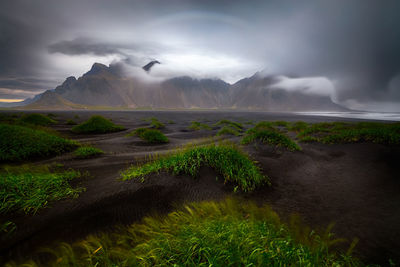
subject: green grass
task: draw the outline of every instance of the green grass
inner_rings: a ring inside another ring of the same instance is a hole
[[[33,114],[26,114],[22,116],[19,120],[20,123],[25,124],[29,124],[39,126],[48,126],[52,124],[56,123],[56,121],[47,116],[41,114],[35,113],[31,113]]]
[[[190,127],[189,125],[188,129],[196,131],[199,130],[203,129],[206,130],[211,130],[212,128],[208,125],[204,123],[201,123],[196,121],[192,121]]]
[[[21,211],[25,213],[35,213],[41,208],[47,206],[49,202],[69,197],[77,197],[79,193],[83,191],[83,188],[72,188],[68,182],[74,179],[81,177],[81,173],[73,170],[52,170],[47,166],[24,165],[16,167],[5,167],[0,170],[0,214]]]
[[[88,146],[82,146],[80,147],[74,151],[74,155],[75,157],[84,159],[94,157],[105,153],[100,149],[94,147]]]
[[[155,144],[169,143],[168,142],[170,141],[168,139],[163,133],[156,129],[143,128],[139,128],[134,131],[126,135],[127,136],[131,136],[136,135],[140,138],[148,143]]]
[[[47,116],[51,118],[53,118],[57,117],[57,115],[53,113],[48,113]]]
[[[95,115],[85,122],[76,126],[72,128],[72,131],[76,133],[87,133],[98,134],[115,132],[120,131],[126,129],[123,127],[115,124],[109,120],[101,116],[97,115]]]
[[[298,121],[293,123],[286,127],[290,131],[299,132],[307,128],[308,126],[308,124],[306,122],[302,121]]]
[[[168,120],[168,124],[174,124],[176,123],[172,120]]]
[[[169,171],[176,175],[181,174],[187,174],[193,177],[196,177],[201,166],[208,166],[214,169],[223,176],[225,182],[231,182],[237,185],[235,189],[239,188],[244,191],[251,191],[260,186],[269,182],[268,177],[262,174],[258,166],[250,159],[248,155],[232,144],[228,144],[210,145],[199,147],[188,147],[170,155],[157,158],[143,165],[133,166],[121,173],[123,180],[138,178],[144,179],[145,176],[151,173],[157,173],[161,171]]]
[[[151,117],[151,118],[144,119],[144,121],[150,122],[150,127],[157,129],[161,129],[165,128],[165,124],[161,122],[156,118],[155,117]]]
[[[400,123],[389,123],[367,122],[351,123],[333,122],[331,123],[319,123],[311,124],[301,130],[297,136],[302,142],[315,141],[329,144],[338,143],[347,143],[368,142],[393,145],[400,144]]]
[[[37,130],[21,126],[15,125],[0,124],[0,162],[5,161],[18,161],[41,157],[55,156],[63,153],[71,151],[78,146],[77,142],[70,140],[39,130]]]
[[[225,120],[220,120],[219,122],[215,123],[215,126],[229,126],[236,129],[238,131],[242,131],[243,127],[243,125],[241,123],[235,122],[229,120],[223,119]]]
[[[268,122],[259,122],[256,126],[252,128],[247,131],[245,136],[242,138],[241,143],[244,144],[248,144],[257,141],[267,144],[285,148],[292,151],[301,150],[300,146],[283,133],[278,130],[279,129],[274,128],[272,123]]]
[[[67,120],[66,124],[69,125],[77,125],[77,124],[74,120],[70,119],[68,120]]]
[[[329,231],[317,234],[306,227],[293,224],[285,224],[281,222],[277,214],[267,206],[258,207],[255,203],[230,199],[220,202],[209,202],[193,203],[163,217],[147,217],[141,222],[112,231],[89,236],[84,239],[73,244],[65,243],[60,243],[44,249],[34,255],[33,259],[24,266],[145,266],[363,266],[361,262],[351,256],[352,247],[345,253],[335,253],[331,250],[333,245],[341,240],[335,239]],[[19,266],[14,262],[9,262],[10,266]]]
[[[332,144],[335,143],[347,143],[368,142],[384,144],[396,145],[400,144],[400,133],[393,130],[389,128],[380,128],[382,129],[376,128],[371,129],[365,128],[360,129],[347,129],[339,131],[339,132],[328,135],[319,139],[324,143]]]
[[[237,128],[229,126],[225,126],[223,127],[217,132],[216,136],[226,135],[230,135],[239,136],[241,134],[237,129]]]
[[[0,113],[0,123],[4,123],[13,124],[18,120],[17,114],[8,114]]]

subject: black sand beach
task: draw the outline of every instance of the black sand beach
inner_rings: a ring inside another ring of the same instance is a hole
[[[400,147],[368,143],[323,145],[315,143],[307,144],[301,143],[302,151],[292,152],[273,148],[267,145],[250,145],[243,147],[260,165],[264,173],[270,177],[272,185],[260,188],[251,193],[233,193],[232,186],[216,180],[218,174],[208,167],[202,168],[198,177],[175,176],[165,173],[150,175],[144,182],[119,180],[121,171],[138,162],[151,153],[165,153],[174,148],[193,142],[208,142],[204,138],[214,136],[217,130],[190,131],[187,127],[194,121],[212,124],[222,119],[227,119],[243,123],[248,121],[277,120],[314,122],[333,121],[354,121],[351,119],[296,115],[288,113],[189,111],[100,111],[54,111],[58,123],[52,127],[63,135],[83,143],[87,143],[105,151],[104,155],[91,159],[77,159],[68,154],[49,159],[37,161],[38,164],[56,162],[83,172],[88,171],[91,176],[75,182],[87,189],[78,198],[51,203],[50,207],[40,211],[35,215],[16,216],[13,220],[17,225],[16,235],[0,245],[1,253],[11,258],[28,253],[34,247],[51,244],[54,240],[73,241],[91,233],[111,229],[119,224],[128,224],[154,213],[164,214],[189,201],[220,199],[231,195],[268,204],[285,220],[292,214],[298,214],[309,227],[325,229],[331,222],[335,224],[332,230],[337,236],[351,241],[355,238],[359,239],[354,254],[367,263],[388,264],[389,259],[400,263],[400,215],[399,211],[400,197]],[[83,122],[95,113],[110,119],[115,123],[124,126],[127,130],[110,134],[90,135],[72,133],[66,121],[79,114],[78,122]],[[142,120],[154,116],[167,125],[163,131],[171,142],[163,145],[146,145],[136,137],[124,137],[128,132],[149,124]],[[232,141],[239,140],[235,136]]]

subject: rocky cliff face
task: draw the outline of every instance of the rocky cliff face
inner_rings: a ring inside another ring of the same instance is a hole
[[[44,105],[53,97],[58,99],[58,104],[66,103],[70,106],[76,104],[74,107],[85,106],[104,106],[138,108],[144,107],[149,108],[206,108],[215,109],[220,108],[231,109],[278,111],[345,110],[342,107],[332,102],[328,96],[306,94],[299,91],[289,91],[272,86],[278,81],[274,76],[266,77],[256,74],[251,77],[243,79],[231,85],[219,79],[196,79],[186,76],[169,79],[159,83],[148,83],[121,75],[117,69],[100,64],[96,62],[89,71],[79,78],[71,77],[67,78],[63,84],[54,89],[54,93],[43,98],[43,96],[34,102],[35,106]]]

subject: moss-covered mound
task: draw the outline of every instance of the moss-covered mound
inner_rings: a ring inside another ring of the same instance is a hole
[[[74,156],[77,158],[83,159],[90,158],[104,154],[104,153],[105,152],[100,149],[94,147],[88,146],[82,146],[80,147],[74,151]]]
[[[133,166],[122,173],[123,179],[142,178],[148,174],[161,171],[170,171],[176,174],[187,174],[192,176],[196,176],[201,166],[208,166],[213,168],[223,176],[226,182],[232,182],[238,185],[236,186],[244,191],[250,191],[263,184],[269,183],[268,177],[262,174],[260,170],[250,158],[233,144],[223,144],[221,145],[211,145],[199,147],[189,147],[181,150],[174,154],[159,158],[153,161],[140,166]]]
[[[97,115],[95,115],[85,122],[76,126],[72,128],[72,131],[76,133],[87,133],[98,134],[114,132],[120,131],[126,129],[123,127],[115,124],[109,120],[101,116]]]
[[[22,116],[19,121],[23,124],[29,124],[39,126],[47,126],[56,123],[56,121],[47,116],[41,114],[35,113],[31,114],[27,114]]]
[[[70,151],[77,147],[79,145],[74,141],[70,140],[42,131],[16,125],[0,124],[0,161],[15,161],[26,160],[38,157],[45,157],[57,155]]]
[[[301,147],[295,142],[279,130],[275,128],[273,123],[269,122],[260,122],[254,127],[248,130],[245,135],[241,141],[242,144],[247,144],[251,143],[255,141],[259,141],[263,143],[280,147],[283,147],[289,150],[295,151],[296,150],[301,150]]]
[[[127,136],[131,136],[135,135],[137,136],[148,143],[153,144],[157,144],[168,143],[169,141],[168,139],[163,133],[156,129],[143,128],[139,128],[134,131],[128,134]]]

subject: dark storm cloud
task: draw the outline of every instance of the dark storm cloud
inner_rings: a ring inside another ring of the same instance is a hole
[[[65,77],[75,73],[73,69],[84,72],[89,60],[102,60],[106,61],[121,60],[132,65],[142,65],[153,59],[163,61],[164,75],[180,74],[195,67],[200,68],[203,62],[183,62],[190,65],[174,65],[180,57],[186,55],[205,56],[231,68],[212,68],[204,64],[201,75],[212,75],[224,78],[245,76],[258,69],[263,69],[272,74],[290,74],[296,76],[323,76],[333,81],[339,101],[355,100],[360,102],[377,101],[400,101],[400,18],[397,13],[400,9],[400,1],[394,0],[379,1],[375,0],[295,1],[290,0],[250,1],[229,0],[217,1],[174,0],[168,1],[154,0],[142,1],[114,0],[80,0],[63,1],[43,0],[32,1],[22,0],[3,0],[0,4],[0,84],[11,89],[47,88],[50,84],[36,81],[18,83],[22,78],[33,77],[55,82],[54,87]]]

